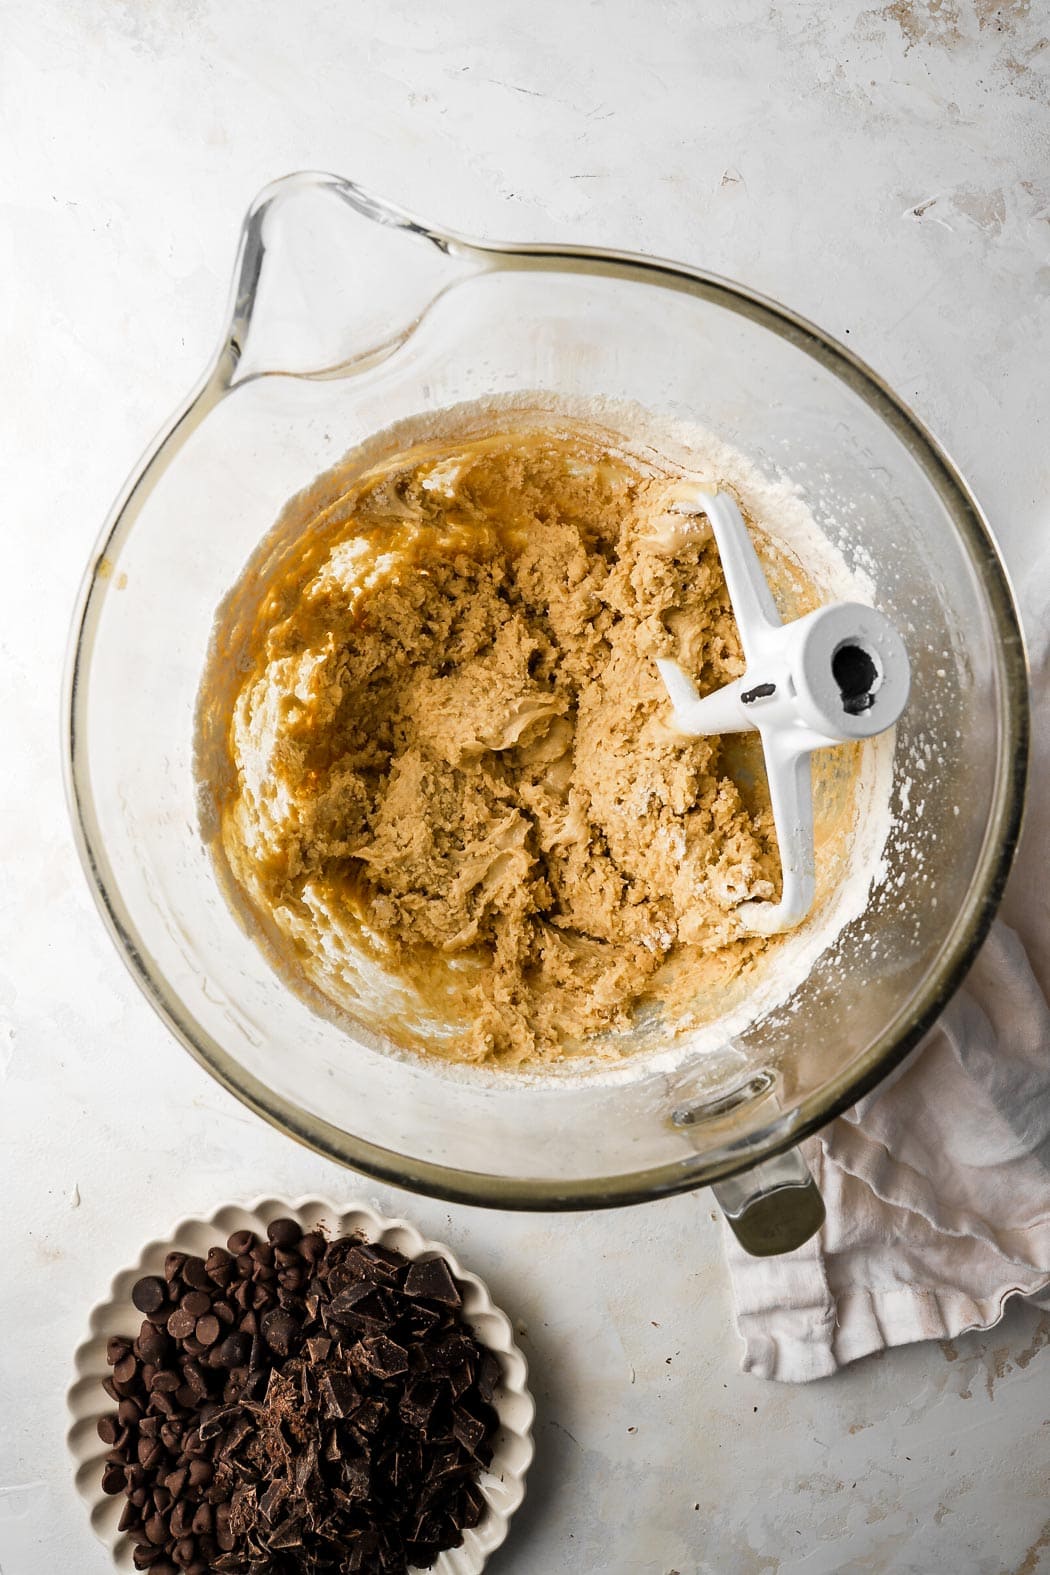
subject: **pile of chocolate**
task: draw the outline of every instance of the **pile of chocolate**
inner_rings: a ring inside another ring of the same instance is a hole
[[[302,1575],[306,1572],[395,1572],[428,1567],[485,1514],[478,1476],[490,1459],[499,1364],[461,1322],[459,1290],[443,1258],[416,1261],[353,1237],[330,1241],[286,1218],[270,1224],[266,1242],[243,1230],[202,1258],[171,1252],[161,1276],[138,1280],[131,1295],[144,1320],[137,1340],[110,1339],[105,1387],[119,1408],[98,1425],[108,1449],[102,1486],[127,1498],[119,1526],[134,1539],[134,1567],[158,1575]]]

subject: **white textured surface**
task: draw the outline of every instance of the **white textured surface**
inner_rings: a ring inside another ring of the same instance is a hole
[[[584,240],[683,257],[740,278],[810,314],[872,361],[946,440],[989,510],[1024,598],[1026,565],[1049,545],[1046,379],[1050,338],[1050,141],[1046,7],[1034,0],[727,0],[727,4],[457,0],[439,7],[375,0],[262,5],[230,0],[0,0],[0,141],[4,599],[0,699],[8,742],[0,759],[0,1144],[6,1188],[0,1299],[0,1565],[4,1575],[102,1575],[108,1567],[73,1489],[63,1443],[63,1397],[86,1314],[116,1269],[172,1218],[266,1191],[359,1196],[447,1241],[522,1321],[540,1409],[529,1499],[493,1569],[501,1575],[692,1575],[1031,1574],[1050,1565],[1046,1388],[1050,1319],[1016,1308],[993,1335],[898,1351],[808,1390],[774,1389],[739,1376],[717,1230],[705,1195],[608,1216],[515,1218],[445,1207],[355,1181],[262,1127],[208,1082],[155,1021],[101,930],[73,855],[58,774],[58,683],[72,598],[92,541],[125,471],[204,364],[220,317],[240,214],[259,185],[295,167],[332,168],[455,227],[504,237]]]

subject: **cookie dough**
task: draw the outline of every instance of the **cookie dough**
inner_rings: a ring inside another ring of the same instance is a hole
[[[680,739],[667,729],[668,707],[653,659],[673,655],[708,691],[740,675],[744,663],[718,555],[705,522],[671,513],[678,476],[658,460],[630,454],[599,430],[520,424],[461,441],[423,444],[297,503],[272,547],[250,569],[221,617],[201,705],[218,753],[207,773],[216,845],[239,896],[287,971],[352,1016],[363,997],[361,957],[402,983],[410,998],[451,1025],[430,1047],[451,1058],[513,1066],[611,1046],[645,1004],[658,998],[671,961],[695,994],[750,967],[778,942],[744,934],[736,914],[741,903],[778,895],[780,861],[755,739]],[[780,563],[797,614],[815,602],[802,575]],[[775,569],[778,555],[758,531],[759,549]]]

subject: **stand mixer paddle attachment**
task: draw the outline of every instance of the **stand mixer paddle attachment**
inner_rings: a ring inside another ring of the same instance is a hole
[[[903,641],[894,626],[878,611],[856,602],[833,602],[789,623],[782,622],[739,507],[730,495],[691,489],[676,500],[673,512],[706,516],[716,542],[747,665],[744,676],[702,698],[692,678],[671,658],[656,661],[673,708],[673,728],[687,738],[757,730],[761,738],[782,869],[782,893],[779,901],[748,901],[736,911],[749,932],[767,936],[795,928],[811,910],[815,889],[814,817],[810,754],[816,749],[874,736],[894,726],[903,711],[910,691],[910,664]]]

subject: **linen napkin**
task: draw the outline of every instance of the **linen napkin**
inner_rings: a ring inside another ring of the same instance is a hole
[[[1018,935],[1002,922],[995,924],[966,981],[921,1046],[883,1084],[802,1148],[827,1204],[827,1222],[808,1244],[779,1258],[755,1259],[745,1254],[727,1228],[726,1241],[738,1327],[744,1342],[743,1370],[777,1380],[802,1381],[829,1375],[839,1367],[879,1348],[993,1326],[1014,1294],[1037,1298],[1050,1291],[1050,1009]]]

